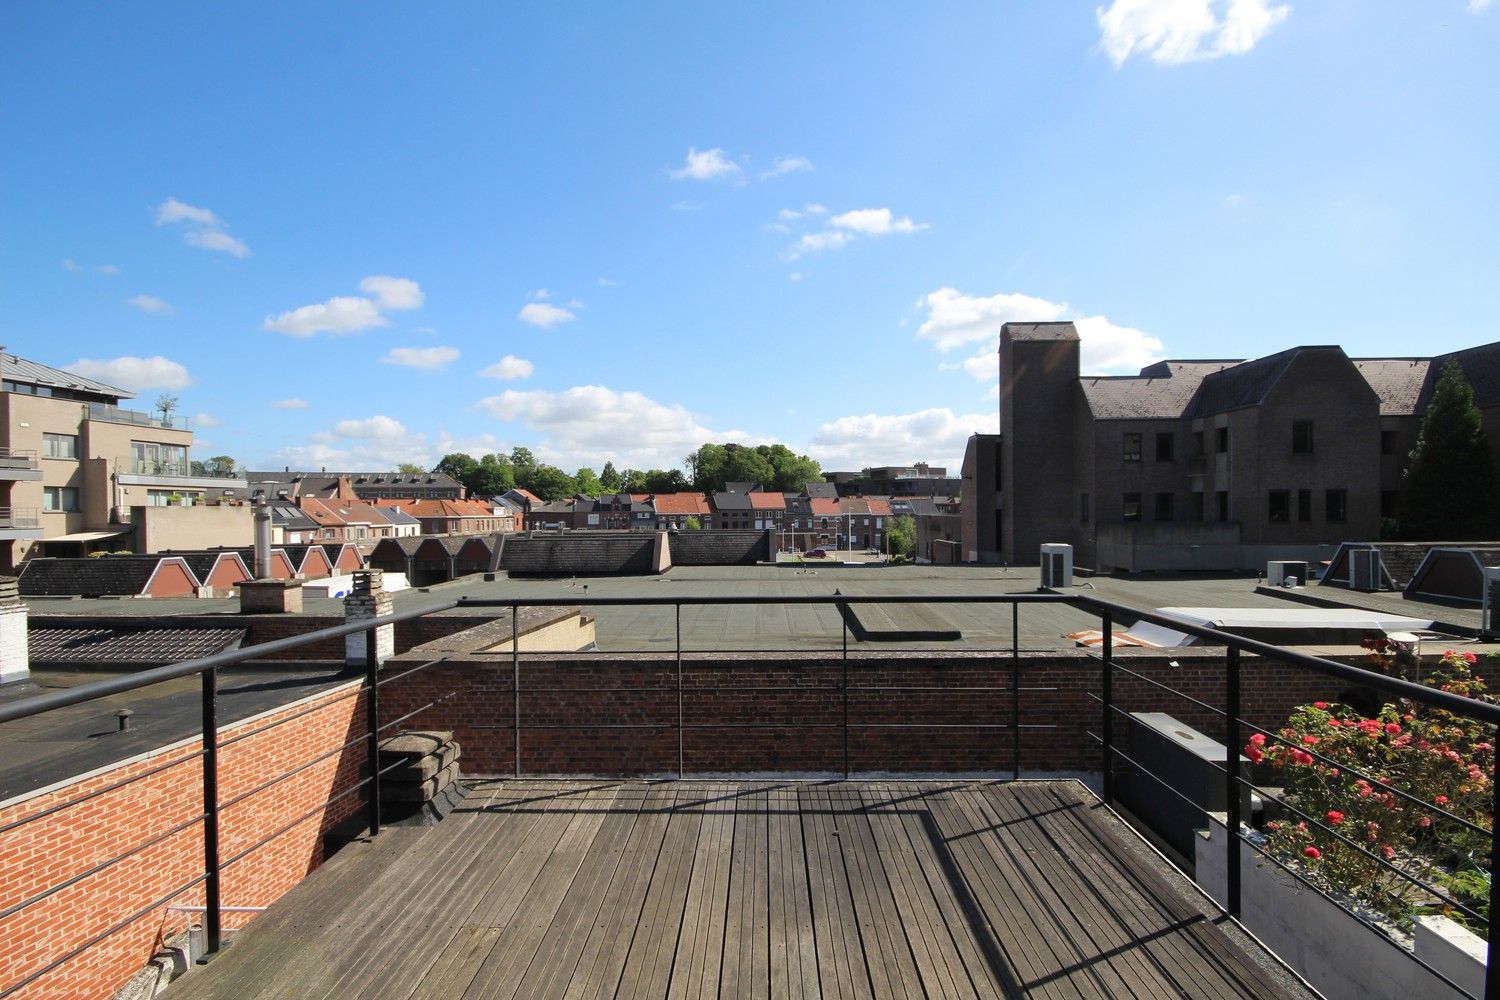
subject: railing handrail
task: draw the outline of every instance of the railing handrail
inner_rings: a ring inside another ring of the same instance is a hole
[[[341,637],[451,609],[457,606],[456,600],[315,630],[298,635],[158,667],[119,677],[98,681],[0,706],[0,724],[41,714],[50,711],[137,689],[158,683],[208,671],[295,648],[321,640]]]
[[[38,458],[38,453],[36,449],[24,448],[13,448],[6,446],[0,446],[0,459],[7,458],[24,458],[34,460]]]

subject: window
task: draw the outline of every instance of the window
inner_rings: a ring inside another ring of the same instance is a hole
[[[1137,492],[1123,494],[1123,521],[1141,521],[1141,494]]]
[[[1286,490],[1272,490],[1269,494],[1268,520],[1273,523],[1286,523],[1290,521],[1290,493]]]
[[[1168,492],[1160,492],[1155,495],[1155,520],[1161,522],[1170,522],[1174,520],[1175,494]]]
[[[1204,494],[1201,492],[1194,492],[1190,494],[1189,519],[1195,522],[1202,522],[1204,519]]]
[[[1297,499],[1297,510],[1298,514],[1297,518],[1299,522],[1310,522],[1312,519],[1312,490],[1298,490]]]
[[[1227,491],[1216,491],[1217,505],[1217,519],[1221,522],[1227,522],[1230,518],[1230,512],[1229,495]]]
[[[79,510],[79,490],[75,487],[44,487],[43,496],[43,510],[50,512],[75,512]]]
[[[43,457],[62,459],[76,459],[78,455],[78,436],[62,434],[43,433]]]
[[[1156,461],[1161,462],[1174,462],[1175,440],[1175,435],[1171,433],[1157,433],[1156,438]]]
[[[137,474],[150,475],[186,475],[189,471],[186,446],[134,441],[130,444],[132,451],[133,472]]]
[[[1142,450],[1142,433],[1125,433],[1123,437],[1123,462],[1140,462]]]
[[[1347,491],[1343,489],[1330,489],[1325,492],[1325,514],[1327,522],[1338,523],[1345,522],[1347,518]]]
[[[1313,422],[1309,420],[1292,421],[1292,450],[1294,454],[1312,454],[1314,450],[1313,443]]]
[[[1215,449],[1217,453],[1227,453],[1229,450],[1229,431],[1228,427],[1220,427],[1215,429]]]
[[[1394,430],[1382,430],[1380,437],[1382,455],[1393,455],[1397,453],[1398,436],[1398,432]]]
[[[1079,523],[1086,525],[1090,522],[1090,494],[1086,492],[1080,494],[1080,514]]]
[[[1192,455],[1203,455],[1205,450],[1204,439],[1204,433],[1201,431],[1194,431],[1192,437]]]

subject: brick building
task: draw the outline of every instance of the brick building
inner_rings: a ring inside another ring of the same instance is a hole
[[[1253,569],[1274,558],[1325,559],[1341,541],[1378,539],[1383,518],[1395,515],[1404,466],[1438,375],[1450,356],[1460,363],[1473,386],[1493,446],[1500,450],[1500,343],[1433,358],[1351,359],[1338,346],[1303,346],[1257,359],[1162,361],[1131,377],[1080,376],[1078,335],[1071,322],[1004,325],[999,346],[1001,435],[993,462],[989,436],[975,436],[965,462],[962,546],[965,560],[1035,563],[1043,542],[1071,542],[1079,565],[1125,570]],[[998,536],[990,549],[989,517],[998,517]]]

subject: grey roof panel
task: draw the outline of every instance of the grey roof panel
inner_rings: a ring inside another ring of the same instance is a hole
[[[0,354],[0,374],[4,379],[59,388],[72,388],[118,398],[134,398],[134,392],[73,373],[8,354]]]

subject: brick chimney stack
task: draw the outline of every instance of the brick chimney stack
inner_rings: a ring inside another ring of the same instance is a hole
[[[344,601],[345,623],[370,620],[390,614],[393,610],[393,597],[383,589],[383,571],[379,569],[364,569],[353,572],[353,589]],[[360,632],[346,636],[345,665],[364,665],[367,633]],[[375,628],[377,660],[382,664],[394,654],[394,624]]]

